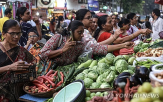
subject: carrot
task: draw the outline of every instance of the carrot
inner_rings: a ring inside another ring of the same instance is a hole
[[[42,80],[44,79],[39,77],[41,76],[37,77],[37,81],[38,79],[42,84],[44,80]]]
[[[60,72],[61,76],[61,80],[63,84],[64,78],[63,72]]]
[[[42,87],[44,89],[48,89],[48,87],[44,84],[32,83],[38,87]]]
[[[42,84],[42,82],[38,80],[34,80],[31,82],[36,83]]]
[[[49,75],[54,73],[54,70],[50,70],[46,75],[46,76],[50,76]]]
[[[56,72],[51,76],[53,77],[57,75],[58,71],[54,71]]]
[[[58,84],[57,82],[57,86],[59,86],[63,83],[62,82],[61,80]]]
[[[47,73],[49,70],[51,66],[51,61],[50,61],[48,66],[45,72]]]
[[[48,77],[42,76],[41,76],[44,80],[48,81],[52,86],[53,88],[55,85]]]
[[[54,89],[55,88],[51,88],[46,91],[50,91]]]
[[[47,77],[53,82],[55,82],[55,78],[50,77],[46,76]]]

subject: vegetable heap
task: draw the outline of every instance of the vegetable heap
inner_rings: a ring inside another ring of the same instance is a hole
[[[106,56],[98,61],[96,60],[89,60],[84,63],[80,64],[78,67],[78,69],[83,68],[88,68],[89,66],[89,69],[86,69],[77,75],[75,79],[77,80],[79,79],[84,80],[85,86],[87,88],[95,89],[98,88],[112,88],[113,86],[113,82],[115,78],[120,74],[118,73],[127,72],[133,74],[135,70],[135,68],[131,65],[128,64],[133,64],[133,62],[135,59],[136,58],[132,57],[130,59],[128,55],[119,56],[115,57],[113,54],[109,53]]]
[[[153,65],[160,64],[161,62],[155,60],[145,59],[147,60],[136,61],[136,65],[139,66],[143,66],[147,68],[149,68]]]
[[[61,86],[64,81],[65,76],[64,76],[63,72],[60,72],[51,70],[45,75],[37,77],[34,81],[32,81],[33,86],[25,86],[25,90],[32,93],[38,93],[47,92],[55,89],[57,91],[59,87],[60,86]]]
[[[93,92],[92,93],[88,90],[86,90],[86,96],[85,100],[86,102],[91,100],[92,99],[97,96],[102,97],[109,95],[108,94],[108,92],[95,92],[97,93]]]
[[[135,93],[132,100],[130,101],[133,102],[162,102],[163,98],[163,87],[156,87],[152,88],[151,84],[147,82],[143,83],[143,85],[139,87],[137,93]]]

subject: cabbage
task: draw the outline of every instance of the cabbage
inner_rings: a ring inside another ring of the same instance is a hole
[[[109,53],[108,53],[105,58],[105,62],[110,65],[113,65],[113,63],[115,56],[113,54]]]
[[[95,70],[97,70],[97,66],[95,66],[88,69],[93,70],[97,71]]]
[[[105,70],[108,70],[108,65],[107,65],[104,63],[99,63],[98,66],[97,70],[99,74],[102,74],[107,71]]]
[[[128,72],[132,75],[135,73],[131,70],[125,70],[122,72]]]
[[[118,61],[120,59],[126,59],[121,55],[119,55],[115,57],[113,62],[115,65],[116,61]]]
[[[151,45],[148,43],[143,43],[141,47],[141,49],[147,48]]]
[[[87,74],[89,73],[89,69],[85,69],[82,73]]]
[[[115,74],[119,74],[118,73],[115,66],[111,66],[110,69],[110,70],[115,72]]]
[[[93,81],[93,80],[89,78],[85,78],[84,80],[84,84],[86,88],[88,88],[92,85]]]
[[[135,53],[140,52],[138,51],[142,48],[138,46],[136,46],[134,47],[134,51]]]
[[[104,84],[103,82],[100,86],[100,88],[110,88],[110,85],[109,84],[105,82]]]
[[[102,74],[103,79],[107,79],[106,78],[110,72],[111,71],[107,71]]]
[[[102,73],[99,77],[98,75],[98,79],[97,77],[96,82],[100,84],[104,82],[104,79]]]
[[[131,65],[128,65],[128,70],[133,70],[131,71],[135,72],[135,67]]]
[[[115,77],[115,72],[113,71],[112,70],[106,78],[105,81],[109,83],[113,81]]]
[[[90,71],[87,76],[89,78],[93,80],[96,80],[98,76],[97,72],[93,71]]]
[[[85,74],[83,73],[81,73],[77,75],[75,79],[78,80],[79,79],[84,80],[85,76],[84,78]]]
[[[122,71],[127,70],[128,66],[128,64],[125,60],[121,59],[117,61],[116,61],[115,65],[116,69],[119,73],[124,72]]]
[[[92,89],[95,89],[99,88],[101,84],[100,84],[96,82],[92,83],[93,84],[89,87]]]
[[[126,59],[124,60],[128,61],[129,57],[129,55],[121,55]]]
[[[129,57],[128,63],[129,65],[133,65],[133,63],[136,58],[135,57],[131,57],[130,59]]]

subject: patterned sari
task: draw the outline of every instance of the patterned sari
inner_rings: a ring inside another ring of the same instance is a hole
[[[24,94],[23,87],[24,83],[10,83],[10,79],[11,75],[10,76],[10,71],[6,72],[0,73],[0,102],[17,102],[19,97]],[[7,51],[10,56],[14,62],[18,62],[16,61],[21,60],[28,62],[29,63],[35,62],[34,61],[35,58],[25,49],[22,47],[18,46],[16,47],[15,47]],[[12,62],[8,57],[5,52],[3,52],[0,48],[0,57],[1,55],[0,62],[0,67],[1,67],[12,64]]]

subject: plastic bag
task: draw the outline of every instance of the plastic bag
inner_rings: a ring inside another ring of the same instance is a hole
[[[146,59],[155,60],[163,63],[163,55],[159,57],[140,57],[136,58],[137,61],[146,60]],[[136,61],[134,59],[133,66],[136,67]]]
[[[92,58],[93,51],[91,47],[89,46],[92,45],[88,43],[83,52],[78,58],[78,62],[83,63],[81,62],[86,62],[88,60]]]
[[[155,74],[158,74],[162,71],[158,72],[150,72],[149,77],[151,79],[151,83],[153,87],[158,86],[163,86],[163,79],[160,79],[156,78]]]
[[[155,72],[163,72],[163,68],[162,70],[156,69],[158,66],[163,66],[163,64],[156,64],[158,65],[154,65],[152,68],[152,71]]]

